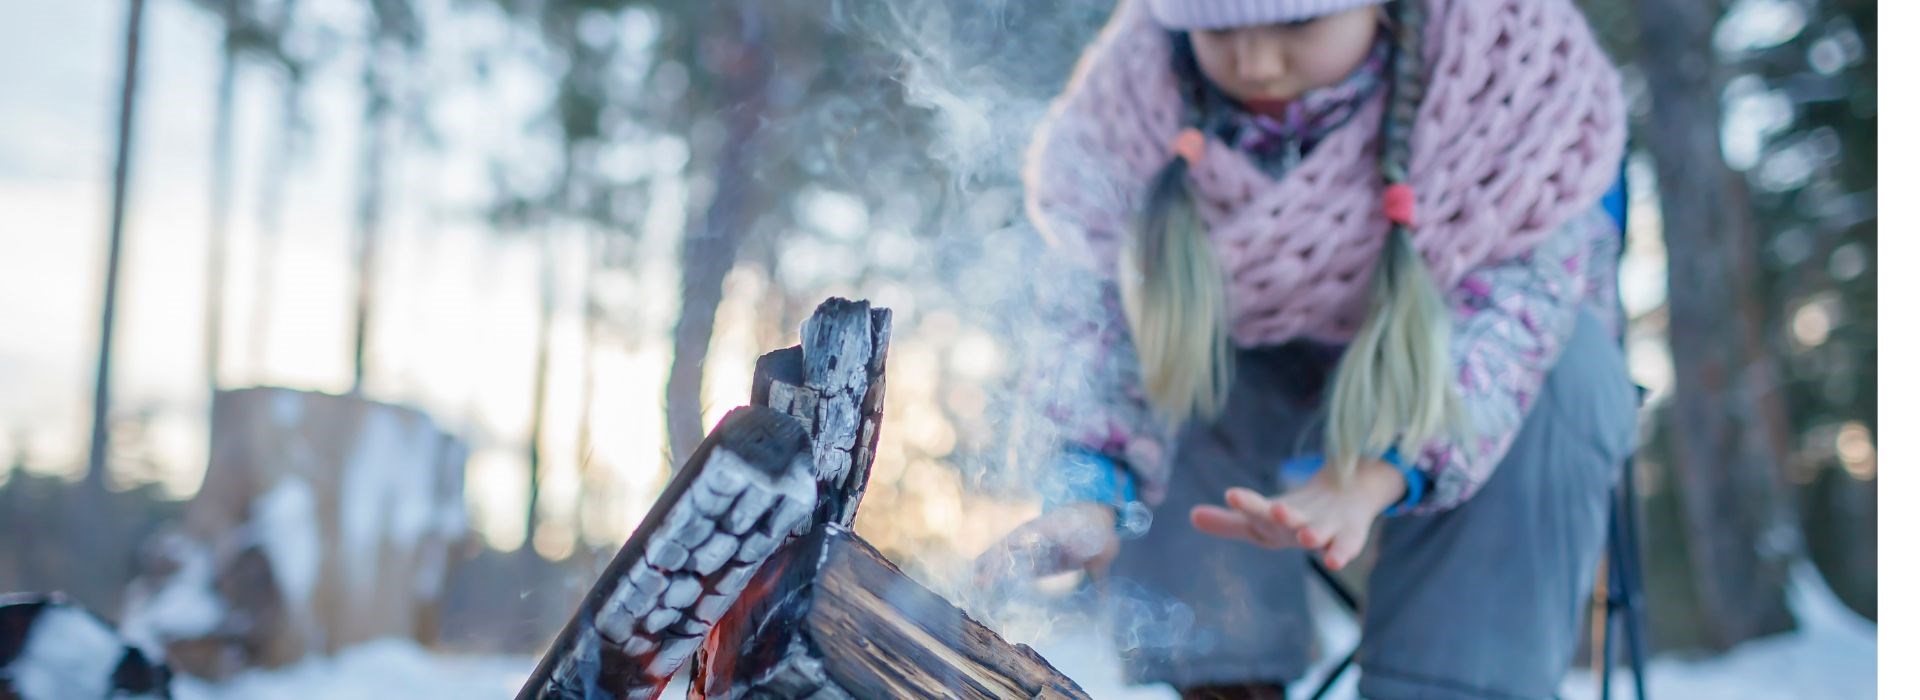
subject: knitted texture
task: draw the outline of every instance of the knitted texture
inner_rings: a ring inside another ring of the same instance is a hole
[[[1521,255],[1602,196],[1617,175],[1626,140],[1625,109],[1618,76],[1571,0],[1422,0],[1427,11],[1427,90],[1411,135],[1410,182],[1417,196],[1413,242],[1442,289],[1452,289],[1470,269]],[[1368,282],[1388,233],[1377,143],[1385,96],[1375,95],[1355,118],[1329,135],[1281,180],[1268,176],[1243,153],[1213,140],[1189,181],[1229,288],[1230,321],[1235,342],[1243,347],[1276,344],[1301,336],[1336,343],[1350,341],[1365,313]],[[1167,164],[1184,109],[1170,64],[1169,33],[1134,0],[1124,0],[1041,125],[1028,158],[1026,176],[1029,215],[1049,240],[1111,272],[1151,175]]]
[[[1364,6],[1380,4],[1386,0],[1147,0],[1152,15],[1159,25],[1171,29],[1219,29],[1305,20]]]

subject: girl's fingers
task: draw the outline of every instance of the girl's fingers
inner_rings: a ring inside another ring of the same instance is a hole
[[[975,561],[975,581],[983,587],[1004,582],[1017,581],[1027,576],[1033,567],[1031,552],[1023,547],[1005,543],[990,549]]]
[[[1327,556],[1329,568],[1337,570],[1354,560],[1358,555],[1366,540],[1366,534],[1365,527],[1357,530],[1353,530],[1336,539],[1329,548]]]
[[[1279,548],[1300,546],[1294,530],[1274,517],[1272,507],[1278,501],[1268,499],[1251,490],[1236,487],[1227,492],[1226,499],[1235,509],[1247,516],[1250,526],[1262,539],[1260,543],[1273,548]]]
[[[1336,535],[1323,547],[1317,551],[1324,564],[1331,570],[1340,570],[1352,558],[1345,555],[1344,551],[1346,547],[1345,543],[1352,538],[1345,533],[1341,533]]]
[[[1204,533],[1218,537],[1240,539],[1254,542],[1256,537],[1249,518],[1243,513],[1211,505],[1200,505],[1193,508],[1190,513],[1190,519],[1195,528]]]
[[[1030,523],[1015,530],[976,560],[977,578],[992,580],[1022,580],[1056,573],[1067,568],[1067,553],[1056,541],[1056,530],[1041,524]]]
[[[1321,533],[1311,528],[1302,528],[1295,531],[1296,535],[1303,547],[1311,549],[1322,549],[1325,545],[1328,538]]]
[[[1195,528],[1206,534],[1224,538],[1242,540],[1255,545],[1271,549],[1295,548],[1302,546],[1291,531],[1275,524],[1265,522],[1239,511],[1211,505],[1200,505],[1192,510],[1190,516]]]
[[[1226,491],[1225,500],[1228,505],[1242,512],[1252,519],[1259,520],[1270,519],[1270,510],[1272,502],[1254,491],[1243,488],[1231,488]]]
[[[1297,498],[1282,498],[1271,501],[1267,517],[1297,530],[1308,527],[1312,524],[1307,509],[1303,507],[1312,501],[1304,496]]]
[[[1266,515],[1267,518],[1284,525],[1293,531],[1302,545],[1311,548],[1317,548],[1324,544],[1323,528],[1318,526],[1317,519],[1306,509],[1289,500],[1281,499],[1273,501]]]
[[[1274,549],[1297,546],[1287,533],[1275,532],[1263,527],[1263,523],[1240,512],[1209,505],[1202,505],[1194,508],[1190,516],[1196,528],[1206,534],[1229,539],[1239,539],[1258,546]]]

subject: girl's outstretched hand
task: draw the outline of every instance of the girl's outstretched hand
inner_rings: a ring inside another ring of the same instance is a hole
[[[1115,526],[1115,513],[1110,507],[1087,503],[1068,506],[1044,514],[1018,527],[975,559],[973,573],[975,585],[984,587],[1007,581],[1043,577],[1082,568],[1098,571],[1110,563],[1119,551],[1120,541]]]
[[[1342,486],[1328,470],[1321,470],[1304,486],[1271,499],[1247,488],[1233,488],[1225,492],[1226,507],[1205,504],[1194,508],[1189,515],[1195,528],[1214,536],[1240,540],[1271,549],[1299,547],[1316,551],[1330,569],[1340,569],[1353,560],[1366,544],[1373,520],[1387,507],[1405,495],[1405,478],[1392,466],[1380,461],[1362,461],[1351,480]]]

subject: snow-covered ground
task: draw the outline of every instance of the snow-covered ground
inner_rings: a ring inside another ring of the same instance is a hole
[[[1721,656],[1694,660],[1662,658],[1652,660],[1648,695],[1661,698],[1749,698],[1754,699],[1819,698],[1848,699],[1877,697],[1877,626],[1854,613],[1837,599],[1810,564],[1802,563],[1793,569],[1788,602],[1801,628],[1793,633],[1749,642]],[[1566,700],[1586,700],[1597,697],[1597,679],[1583,673],[1568,679],[1561,692]],[[1616,697],[1629,678],[1617,671],[1614,681]]]
[[[1651,664],[1649,696],[1689,700],[1852,699],[1876,697],[1877,627],[1845,609],[1808,568],[1795,573],[1792,607],[1803,628],[1793,633],[1751,642],[1721,656],[1699,659],[1657,658]],[[457,700],[512,697],[536,660],[525,657],[478,657],[434,654],[406,641],[382,641],[355,647],[329,659],[316,659],[279,671],[249,673],[217,685],[185,679],[176,683],[176,697],[185,700],[304,700],[383,697]],[[1176,697],[1165,688],[1123,686],[1117,661],[1106,643],[1091,632],[1079,631],[1055,635],[1034,645],[1056,667],[1079,682],[1098,700],[1160,700]],[[1562,685],[1565,700],[1588,700],[1597,697],[1597,679],[1578,671]],[[1348,648],[1357,632],[1349,621],[1335,620],[1321,632],[1333,648]],[[1626,697],[1627,677],[1616,676],[1615,697]],[[1349,674],[1338,697],[1353,698],[1353,676]],[[683,697],[675,686],[664,697]]]
[[[352,647],[330,658],[317,658],[275,671],[251,671],[215,685],[190,678],[175,679],[174,695],[177,700],[239,700],[246,697],[264,700],[305,700],[363,698],[405,698],[424,700],[468,698],[511,698],[534,666],[534,658],[461,656],[434,654],[409,641],[383,640]]]

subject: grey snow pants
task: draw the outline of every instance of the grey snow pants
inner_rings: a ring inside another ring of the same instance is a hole
[[[1431,515],[1383,519],[1375,527],[1376,564],[1367,583],[1360,659],[1361,695],[1372,700],[1551,698],[1573,658],[1582,612],[1604,544],[1610,489],[1632,447],[1637,400],[1617,341],[1585,312],[1507,454],[1483,488],[1458,508]],[[1299,550],[1272,551],[1194,531],[1186,514],[1195,504],[1222,503],[1225,489],[1242,485],[1268,494],[1278,491],[1277,466],[1288,457],[1316,450],[1322,426],[1318,398],[1296,395],[1298,369],[1272,350],[1242,350],[1227,407],[1216,422],[1188,425],[1180,437],[1167,498],[1155,510],[1155,524],[1143,539],[1126,543],[1103,585],[1105,606],[1128,682],[1188,686],[1292,682],[1307,670],[1314,637],[1305,594],[1311,575]]]

